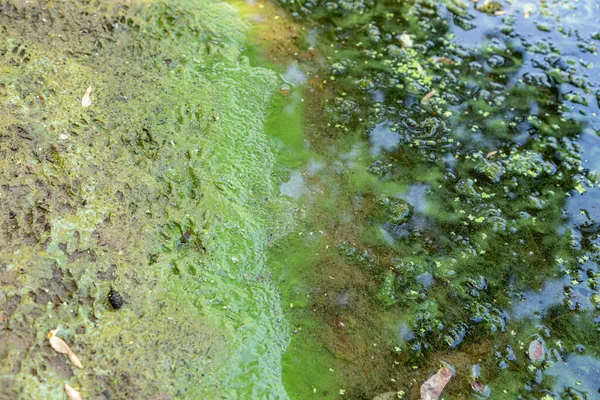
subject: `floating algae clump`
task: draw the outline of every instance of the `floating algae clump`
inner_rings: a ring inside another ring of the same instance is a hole
[[[352,243],[352,255],[370,251],[375,262],[347,266],[348,270],[361,272],[362,282],[373,282],[373,287],[357,291],[369,309],[310,306],[316,316],[329,321],[339,343],[374,343],[367,357],[354,356],[344,372],[338,373],[348,398],[373,398],[380,394],[410,393],[406,398],[418,398],[415,382],[425,382],[442,361],[451,362],[458,374],[443,392],[444,399],[456,399],[491,392],[490,398],[593,398],[599,391],[600,351],[597,277],[600,259],[598,199],[598,106],[594,100],[599,89],[596,18],[584,2],[574,2],[564,11],[562,2],[538,2],[521,9],[511,2],[474,2],[455,0],[362,1],[334,0],[328,2],[280,0],[291,16],[308,25],[317,45],[330,63],[312,82],[313,87],[327,91],[326,105],[321,108],[331,128],[327,143],[314,134],[311,144],[330,163],[349,205],[343,210],[344,199],[339,195],[324,228],[335,227],[339,243]],[[346,155],[331,155],[334,139],[343,146],[350,141],[357,152],[355,165],[342,164]],[[546,357],[539,365],[524,353],[531,340],[544,340]],[[379,207],[382,196],[407,199],[415,208],[405,216],[398,207]],[[358,281],[335,274],[345,262],[328,263],[336,266],[330,275],[343,294]],[[334,349],[333,334],[323,334],[318,340]],[[369,323],[347,324],[351,317],[366,318],[373,318]],[[387,341],[393,343],[387,354],[377,353]],[[326,279],[315,279],[315,287],[324,288]],[[464,379],[475,366],[483,372]],[[354,224],[339,225],[352,214]],[[354,366],[358,377],[345,378]],[[377,146],[373,138],[391,146]],[[341,175],[337,165],[345,165]]]
[[[287,342],[276,290],[270,282],[264,254],[268,242],[285,231],[284,202],[278,198],[271,181],[273,158],[262,129],[271,94],[278,90],[274,73],[250,66],[242,56],[246,26],[229,6],[214,1],[98,2],[5,2],[1,3],[0,77],[0,219],[3,227],[0,238],[0,398],[61,398],[65,382],[77,389],[84,398],[253,398],[285,398],[278,359]],[[85,368],[77,371],[48,345],[45,334],[60,326],[59,334],[80,358]],[[82,107],[82,98],[91,85],[90,106]]]

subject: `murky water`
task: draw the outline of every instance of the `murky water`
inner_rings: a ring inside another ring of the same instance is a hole
[[[0,217],[5,227],[0,236],[0,398],[62,398],[65,384],[76,387],[85,398],[165,398],[419,399],[421,385],[442,366],[454,371],[442,398],[539,399],[600,399],[600,173],[600,56],[600,4],[596,1],[337,0],[325,2],[292,0],[212,2],[199,0],[84,2],[1,2],[0,89]],[[48,344],[47,332],[54,328],[80,357],[84,368],[77,368]],[[91,84],[91,105],[83,106],[81,96]]]
[[[285,129],[274,129],[281,154],[302,154],[304,164],[283,165],[281,193],[297,200],[304,228],[280,244],[273,257],[280,265],[280,285],[294,331],[284,362],[284,382],[292,398],[372,398],[381,393],[386,398],[418,398],[418,386],[445,361],[454,367],[456,375],[443,393],[445,398],[598,398],[600,391],[599,315],[597,310],[598,238],[597,180],[599,67],[600,13],[597,2],[413,2],[400,3],[334,2],[282,3],[308,31],[304,45],[324,53],[327,65],[298,57],[290,65],[290,70],[304,69],[310,83],[295,87],[305,97],[302,102],[282,95],[279,101],[305,115],[304,133],[289,132],[304,139],[284,140]],[[533,361],[526,350],[535,338],[544,342],[544,360]],[[478,388],[470,370],[479,367]]]

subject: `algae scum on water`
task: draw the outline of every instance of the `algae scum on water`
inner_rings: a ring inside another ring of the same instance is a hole
[[[88,399],[252,399],[275,398],[418,399],[422,384],[436,372],[446,383],[442,398],[541,399],[592,399],[600,397],[600,235],[599,192],[600,10],[594,1],[365,1],[361,0],[252,2],[237,5],[258,28],[250,31],[260,50],[248,45],[248,25],[229,4],[204,0],[30,2],[9,0],[0,2],[0,176],[0,399],[66,398],[65,383]]]
[[[303,167],[290,166],[288,186],[303,186],[307,208],[306,239],[287,243],[311,252],[312,274],[305,271],[306,260],[282,249],[284,259],[298,268],[281,279],[291,287],[283,292],[295,305],[288,314],[294,326],[290,348],[284,358],[284,384],[300,398],[309,398],[311,389],[320,397],[375,398],[418,398],[421,384],[447,362],[456,372],[444,391],[443,398],[544,399],[591,399],[600,397],[599,294],[598,167],[600,82],[599,77],[600,13],[597,2],[389,1],[280,1],[307,30],[299,42],[300,49],[322,53],[326,71],[299,59],[309,74],[304,90],[307,98],[325,97],[320,111],[327,123],[326,133],[306,122],[312,152]],[[320,358],[324,363],[303,371],[302,363]],[[332,386],[321,377],[328,373],[337,378]],[[306,299],[297,306],[302,290]]]
[[[285,398],[279,359],[288,339],[276,292],[271,282],[265,256],[266,245],[284,232],[290,220],[283,214],[287,207],[270,179],[274,158],[263,130],[271,95],[278,89],[275,73],[250,66],[241,53],[246,44],[246,25],[229,5],[207,1],[131,2],[7,2],[0,4],[2,66],[0,74],[1,235],[0,262],[0,399],[64,399],[63,384],[67,383],[89,399],[208,398]],[[54,328],[83,362],[83,369],[74,368],[65,355],[56,353],[48,344],[47,333]],[[82,107],[82,98],[91,85],[90,106]]]

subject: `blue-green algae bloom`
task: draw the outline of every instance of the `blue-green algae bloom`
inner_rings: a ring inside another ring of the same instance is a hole
[[[467,0],[280,0],[271,2],[190,0],[42,1],[0,0],[0,269],[0,398],[63,398],[66,383],[87,399],[419,399],[426,390],[446,400],[471,398],[562,400],[595,399],[600,391],[600,187],[600,109],[599,6],[592,0],[473,1]],[[50,345],[47,335],[52,329],[82,361],[82,369]],[[443,387],[435,387],[435,376],[445,375]]]
[[[247,45],[247,25],[230,5],[214,1],[182,1],[40,2],[4,1],[1,6],[0,73],[1,244],[0,249],[0,399],[61,399],[65,382],[87,399],[211,398],[287,398],[281,379],[280,357],[287,344],[287,330],[265,256],[267,245],[287,231],[291,222],[272,176],[274,157],[263,129],[271,98],[280,84],[274,72],[251,66],[242,53]],[[54,352],[45,335],[54,328],[78,356],[85,368],[77,370],[64,355]],[[89,86],[91,105],[82,107],[82,99]]]

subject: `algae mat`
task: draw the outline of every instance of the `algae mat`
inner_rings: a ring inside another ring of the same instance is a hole
[[[242,55],[247,27],[234,10],[222,3],[183,0],[147,2],[1,2],[0,15],[2,33],[0,79],[0,217],[3,228],[0,232],[0,398],[62,398],[65,382],[77,389],[84,398],[285,398],[279,361],[288,337],[276,290],[272,284],[265,255],[267,245],[286,231],[288,204],[280,198],[271,178],[274,159],[262,127],[278,80],[272,72],[251,66]],[[80,358],[84,368],[78,370],[65,355],[56,353],[49,345],[46,334],[54,328]],[[81,99],[89,86],[91,105],[84,108]]]

